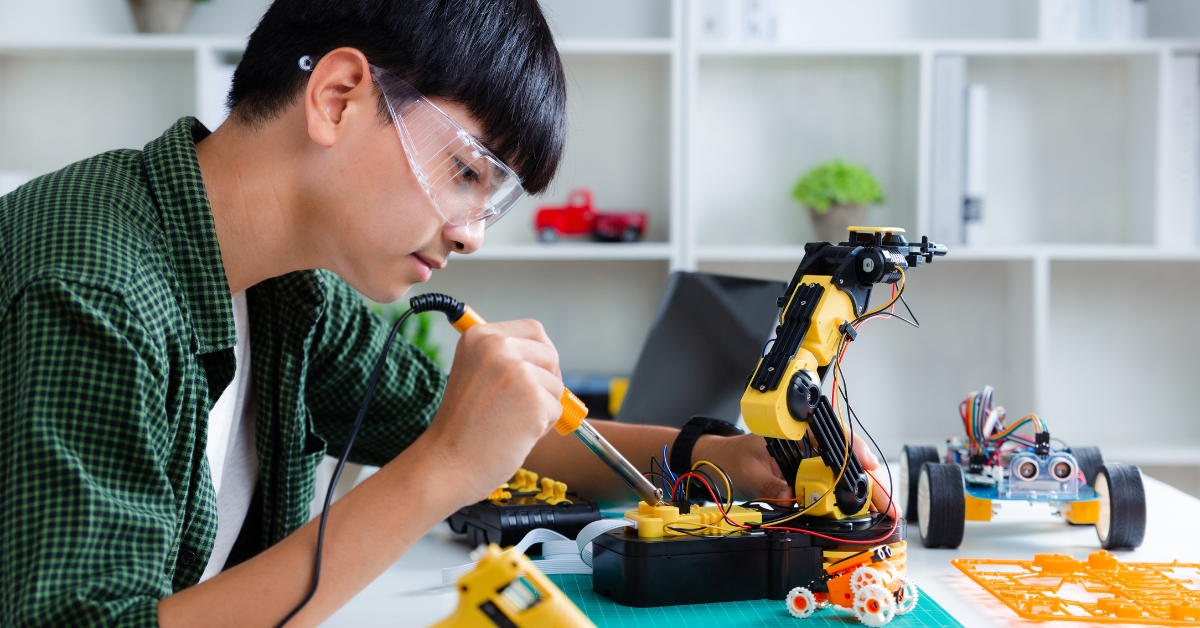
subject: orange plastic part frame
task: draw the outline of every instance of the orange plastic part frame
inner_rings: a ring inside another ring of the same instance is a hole
[[[951,561],[953,565],[1025,619],[1175,626],[1200,626],[1200,563],[1122,563],[1111,553],[1102,551],[1091,554],[1085,562],[1063,554],[1039,554],[1032,560],[1002,560],[959,558]]]

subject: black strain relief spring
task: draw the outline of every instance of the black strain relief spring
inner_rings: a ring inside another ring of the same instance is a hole
[[[446,315],[449,322],[453,323],[459,320],[465,312],[466,304],[448,295],[437,293],[430,293],[411,297],[410,302],[411,309],[415,314],[430,311],[439,311]]]

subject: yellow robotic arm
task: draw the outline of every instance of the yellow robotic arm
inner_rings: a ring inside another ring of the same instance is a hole
[[[782,310],[775,340],[754,371],[741,400],[741,412],[751,432],[767,437],[768,449],[786,478],[793,477],[798,504],[810,515],[839,519],[863,517],[868,509],[872,490],[870,480],[846,439],[845,432],[827,396],[821,393],[821,383],[844,338],[855,339],[854,321],[865,315],[872,288],[877,283],[892,284],[902,279],[905,270],[946,254],[946,248],[923,237],[920,244],[909,244],[899,228],[850,227],[848,241],[836,245],[820,242],[806,244],[804,257],[779,304]],[[798,443],[810,429],[819,456],[805,458]]]

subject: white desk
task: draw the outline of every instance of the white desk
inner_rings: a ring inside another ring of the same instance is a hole
[[[1080,559],[1100,548],[1092,526],[1070,526],[1049,514],[1048,507],[1016,502],[1002,504],[1000,513],[990,522],[967,522],[963,545],[957,550],[930,550],[922,547],[916,527],[910,528],[908,570],[915,581],[945,609],[970,628],[986,626],[1039,625],[1019,620],[1015,614],[949,564],[954,557],[993,558],[1030,558],[1036,553],[1069,553]],[[367,627],[427,626],[450,614],[458,598],[453,588],[430,590],[441,583],[440,568],[468,563],[469,548],[443,524],[434,529],[392,567],[323,625],[330,627]],[[1148,509],[1146,537],[1143,546],[1134,552],[1119,552],[1122,561],[1200,561],[1200,540],[1194,531],[1200,518],[1200,501],[1147,476],[1145,482]]]

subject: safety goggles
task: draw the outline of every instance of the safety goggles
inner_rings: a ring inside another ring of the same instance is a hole
[[[463,226],[482,221],[485,228],[507,213],[524,193],[518,176],[466,131],[404,80],[371,65],[372,74],[382,91],[412,170],[442,216],[450,225]]]

